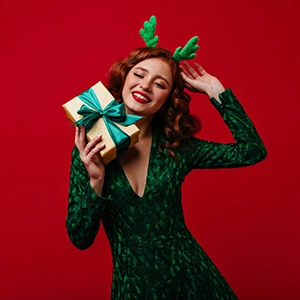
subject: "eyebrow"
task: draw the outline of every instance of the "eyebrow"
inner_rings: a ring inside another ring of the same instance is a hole
[[[156,77],[161,79],[165,81],[166,82],[169,87],[170,85],[168,81],[164,76],[158,75]],[[132,69],[139,69],[148,73],[149,73],[149,70],[142,67],[135,67]]]

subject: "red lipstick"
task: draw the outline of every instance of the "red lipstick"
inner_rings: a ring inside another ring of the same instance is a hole
[[[133,99],[138,102],[142,104],[146,104],[150,102],[151,102],[151,101],[150,97],[146,94],[139,91],[133,91],[132,94]]]

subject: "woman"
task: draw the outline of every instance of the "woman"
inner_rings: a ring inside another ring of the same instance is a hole
[[[140,138],[138,143],[104,167],[100,160],[98,153],[106,145],[97,145],[101,139],[101,135],[86,144],[84,128],[76,128],[75,143],[72,158],[67,226],[69,237],[76,247],[85,249],[91,246],[98,232],[101,219],[111,246],[114,266],[112,292],[112,299],[237,299],[232,290],[218,270],[193,237],[185,225],[181,202],[181,185],[185,177],[192,169],[217,168],[246,166],[257,163],[266,157],[266,150],[252,123],[230,89],[225,89],[217,78],[210,75],[199,65],[195,63],[195,69],[185,62],[185,69],[173,58],[172,53],[163,48],[141,48],[133,51],[129,57],[113,65],[111,69],[108,88],[117,100],[125,104],[127,113],[145,116],[136,123],[140,130]],[[188,106],[190,98],[184,91],[184,87],[194,92],[206,93],[219,112],[235,138],[236,143],[224,144],[209,142],[193,137],[199,128],[199,121],[190,115]]]

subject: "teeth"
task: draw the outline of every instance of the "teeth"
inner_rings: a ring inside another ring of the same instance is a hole
[[[141,99],[146,102],[150,102],[151,101],[142,95],[138,93],[134,93],[134,94],[136,97]]]

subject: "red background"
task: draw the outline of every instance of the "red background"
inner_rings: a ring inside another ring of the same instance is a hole
[[[231,87],[242,103],[255,124],[265,143],[269,153],[268,158],[258,165],[239,169],[195,171],[185,180],[183,201],[187,223],[197,239],[216,264],[241,299],[300,299],[299,282],[299,171],[298,122],[299,98],[298,94],[299,80],[299,5],[297,1],[209,1],[189,0],[184,7],[180,1],[157,1],[105,2],[88,0],[82,1],[20,1],[9,0],[0,2],[1,42],[1,126],[2,140],[0,150],[1,163],[0,260],[0,299],[109,299],[112,266],[109,246],[102,227],[93,247],[85,251],[78,250],[69,242],[65,228],[70,153],[73,146],[73,131],[61,105],[99,80],[104,80],[109,66],[116,60],[129,54],[132,49],[144,45],[138,33],[141,26],[152,14],[157,16],[160,45],[172,50],[185,43],[191,36],[200,35],[197,60],[206,70],[220,79],[226,87]],[[191,110],[204,121],[200,137],[223,142],[233,141],[231,136],[218,114],[204,95],[195,95]]]

